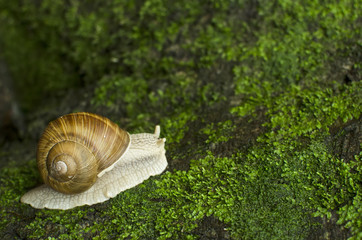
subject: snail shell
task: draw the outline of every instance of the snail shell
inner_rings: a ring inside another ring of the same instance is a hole
[[[51,122],[44,132],[39,141],[37,153],[37,164],[42,178],[45,184],[62,193],[71,194],[83,192],[90,188],[97,179],[97,175],[108,169],[119,160],[129,147],[130,141],[130,137],[128,133],[106,118],[98,115],[87,113],[78,113],[63,116]]]
[[[28,192],[21,198],[21,202],[29,204],[36,208],[67,209],[86,204],[90,205],[105,201],[115,196],[120,192],[139,184],[151,176],[162,173],[167,165],[164,146],[165,139],[159,139],[160,127],[156,126],[154,134],[143,133],[130,135],[108,119],[92,113],[76,113],[63,116],[49,123],[39,141],[37,153],[37,163],[40,174],[45,184]]]

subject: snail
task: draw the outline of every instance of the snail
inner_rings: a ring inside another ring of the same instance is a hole
[[[105,117],[90,113],[80,112],[65,115],[49,123],[39,141],[37,151],[37,163],[40,175],[45,184],[29,191],[21,197],[21,202],[29,204],[35,208],[62,209],[68,209],[83,205],[91,205],[106,201],[123,191],[139,184],[150,177],[162,173],[167,165],[164,146],[166,138],[159,138],[160,132],[160,126],[156,125],[154,134],[146,133],[130,134]]]

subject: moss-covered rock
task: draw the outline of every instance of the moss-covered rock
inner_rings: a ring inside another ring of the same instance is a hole
[[[361,2],[356,0],[330,1],[309,0],[305,1],[266,0],[218,1],[126,1],[122,0],[104,1],[10,1],[0,0],[0,42],[24,110],[35,112],[27,118],[30,127],[44,114],[44,109],[54,108],[53,112],[88,110],[107,114],[132,132],[148,131],[158,122],[162,127],[162,136],[167,138],[166,146],[169,165],[167,172],[123,193],[103,204],[80,207],[67,211],[35,210],[19,202],[20,195],[40,182],[35,166],[35,153],[22,162],[17,153],[19,146],[16,142],[6,144],[2,147],[0,158],[10,162],[0,170],[0,220],[0,237],[34,239],[39,238],[78,239],[86,238],[105,239],[113,238],[150,239],[335,239],[362,239],[361,170],[361,108],[362,104],[360,22]],[[60,103],[71,103],[67,109]],[[27,141],[36,142],[30,136]],[[45,116],[44,122],[52,116]]]

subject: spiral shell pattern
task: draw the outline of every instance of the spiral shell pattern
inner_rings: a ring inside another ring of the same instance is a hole
[[[107,118],[95,114],[82,112],[65,115],[49,123],[39,141],[37,152],[37,162],[41,177],[45,183],[61,193],[72,194],[83,192],[92,186],[99,176],[111,169],[120,159],[127,150],[130,144],[130,138],[129,134]]]

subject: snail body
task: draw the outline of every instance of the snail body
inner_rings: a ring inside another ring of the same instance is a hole
[[[40,174],[45,184],[28,192],[21,198],[21,202],[31,204],[34,208],[67,209],[83,205],[90,205],[102,202],[114,197],[119,193],[135,186],[152,176],[162,173],[167,165],[164,146],[165,139],[159,139],[160,127],[156,126],[154,134],[145,133],[135,134],[129,134],[107,118],[91,113],[73,113],[61,117],[49,123],[39,141],[37,152],[37,163]]]

